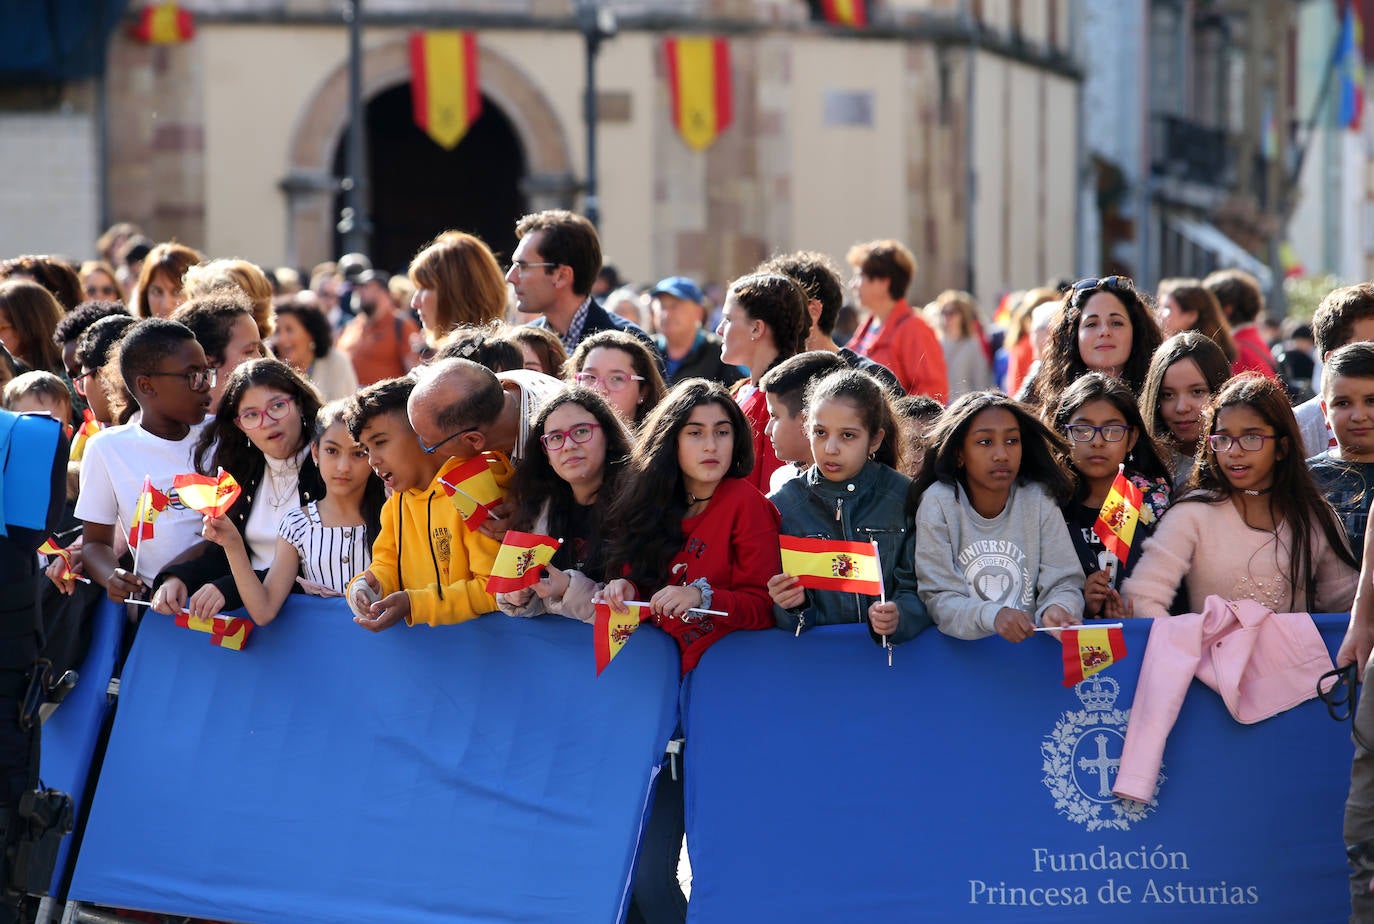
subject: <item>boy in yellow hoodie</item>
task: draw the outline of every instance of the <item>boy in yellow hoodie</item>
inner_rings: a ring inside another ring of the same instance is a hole
[[[424,451],[407,418],[407,401],[415,383],[408,377],[381,381],[359,392],[344,419],[350,434],[369,451],[369,463],[391,493],[381,511],[381,531],[374,545],[371,567],[349,583],[356,622],[372,631],[381,631],[404,619],[409,624],[455,624],[497,610],[495,598],[485,589],[500,543],[484,534],[468,529],[438,481],[462,462]],[[498,484],[504,488],[514,472],[502,455],[486,455]]]

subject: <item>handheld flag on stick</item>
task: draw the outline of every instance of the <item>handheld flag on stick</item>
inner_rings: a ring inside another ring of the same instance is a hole
[[[1121,465],[1092,529],[1102,541],[1105,547],[1124,564],[1128,559],[1135,530],[1144,501],[1142,491],[1124,474],[1124,465]]]
[[[886,603],[885,593],[885,589],[883,585],[879,552],[879,547],[876,540],[871,541],[874,559],[878,564],[878,573],[879,593],[880,603]],[[892,646],[889,641],[888,637],[885,633],[882,637],[882,643],[887,652],[888,667],[892,667]]]
[[[486,586],[488,593],[507,593],[532,586],[539,581],[541,568],[548,564],[557,550],[561,547],[562,540],[543,535],[509,530],[505,535]]]
[[[473,458],[439,478],[439,483],[469,530],[477,530],[491,514],[492,509],[504,499],[504,493],[498,484],[488,462],[484,456],[480,455]]]
[[[57,556],[63,560],[65,566],[61,576],[64,579],[81,579],[75,572],[72,557],[69,551],[58,546],[53,538],[49,538],[37,549],[40,553],[49,556]]]
[[[173,619],[177,626],[209,634],[213,645],[234,650],[242,650],[246,645],[247,640],[254,627],[252,620],[245,617],[234,617],[221,613],[208,618],[194,617],[185,609],[181,609]],[[152,608],[152,602],[130,599],[125,603]]]
[[[83,457],[86,444],[89,438],[99,432],[103,427],[95,418],[91,410],[87,407],[83,412],[83,422],[76,430],[72,437],[69,454],[69,459],[73,461],[80,461]]]
[[[167,495],[152,487],[150,476],[145,474],[144,484],[137,503],[128,536],[128,545],[134,552],[133,571],[137,575],[139,558],[141,550],[140,544],[143,540],[154,538],[153,520],[171,503]]]
[[[214,518],[222,517],[239,497],[242,490],[236,480],[220,467],[217,476],[186,474],[174,476],[173,485],[182,503],[187,507]]]
[[[594,632],[594,643],[596,670],[598,676],[625,645],[629,638],[642,622],[650,618],[649,603],[626,601],[628,613],[614,613],[606,602],[597,602],[595,609]]]
[[[870,595],[881,595],[883,591],[880,566],[875,547],[869,543],[814,539],[782,535],[780,539],[782,565],[784,572],[799,579],[802,586],[809,589],[832,590]]]
[[[1125,658],[1126,652],[1122,624],[1117,623],[1097,626],[1071,626],[1061,629],[1061,639],[1064,669],[1063,686],[1069,687],[1104,670],[1113,664]]]

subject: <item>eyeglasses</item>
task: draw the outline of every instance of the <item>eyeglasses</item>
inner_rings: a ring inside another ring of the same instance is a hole
[[[194,391],[207,390],[214,387],[217,381],[217,369],[213,367],[208,367],[187,372],[155,372],[145,373],[149,376],[178,377],[186,380],[190,389]]]
[[[242,430],[251,430],[259,428],[265,424],[267,420],[280,421],[288,414],[292,404],[296,400],[294,396],[282,396],[270,402],[260,411],[254,409],[243,413],[234,418]]]
[[[566,439],[575,444],[583,444],[589,441],[600,426],[596,423],[581,423],[565,430],[549,431],[540,437],[540,441],[544,445],[546,452],[555,452],[564,447]]]
[[[601,382],[609,392],[619,392],[629,385],[631,381],[644,381],[644,377],[637,375],[629,375],[622,373],[614,373],[604,376],[599,376],[592,373],[583,372],[573,375],[576,383],[585,387],[594,388]]]
[[[1262,449],[1266,441],[1278,439],[1278,435],[1268,435],[1253,433],[1249,433],[1236,437],[1227,434],[1212,434],[1208,436],[1208,442],[1212,450],[1219,453],[1230,451],[1237,442],[1243,451],[1254,452]]]
[[[481,427],[469,427],[458,431],[432,445],[426,445],[422,439],[417,436],[416,438],[420,448],[426,454],[434,454],[440,446],[467,433],[479,431]]]
[[[550,268],[565,265],[557,262],[528,262],[516,260],[511,263],[507,268],[507,274],[513,271],[518,275],[522,275],[531,268]]]
[[[1130,428],[1128,426],[1116,424],[1112,425],[1096,426],[1084,424],[1074,424],[1065,426],[1066,433],[1076,442],[1091,442],[1100,434],[1103,440],[1107,442],[1119,442],[1126,436]]]
[[[91,370],[72,378],[73,388],[77,395],[84,398],[89,397],[87,392],[88,386],[87,381],[91,376],[95,374],[96,370]]]
[[[1113,275],[1103,278],[1088,278],[1077,281],[1071,287],[1071,291],[1078,292],[1092,289],[1101,288],[1123,291],[1133,289],[1133,281],[1128,277],[1117,275]]]

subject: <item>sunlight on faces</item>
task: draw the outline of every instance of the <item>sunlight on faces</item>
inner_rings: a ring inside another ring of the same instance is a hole
[[[695,335],[696,331],[701,325],[704,312],[701,306],[691,301],[674,296],[665,292],[655,296],[651,303],[652,316],[657,327],[667,339],[675,341],[682,340]]]
[[[444,333],[436,330],[437,295],[433,289],[424,288],[416,284],[415,292],[411,300],[411,307],[417,314],[423,329],[432,334],[440,334]]]
[[[1156,317],[1165,338],[1194,329],[1197,321],[1197,312],[1184,310],[1171,294],[1159,299]]]
[[[175,352],[160,361],[154,371],[159,374],[139,376],[135,381],[140,393],[136,397],[140,406],[170,420],[189,425],[201,424],[210,405],[209,389],[192,389],[186,376],[193,373],[202,373],[209,368],[203,349],[197,340],[188,340],[181,343]]]
[[[821,473],[827,480],[842,481],[854,478],[862,469],[869,456],[881,443],[885,435],[884,431],[870,433],[856,407],[849,401],[834,398],[821,401],[810,409],[808,417],[811,453]]]
[[[588,352],[580,373],[596,376],[596,382],[587,384],[606,399],[622,420],[630,425],[634,424],[637,408],[643,401],[644,382],[631,379],[636,373],[632,357],[626,351],[610,347],[597,347]],[[624,377],[624,383],[618,390],[611,387],[612,377]]]
[[[17,358],[21,355],[23,345],[17,330],[11,322],[8,314],[0,309],[0,344],[4,345],[11,355]]]
[[[296,315],[282,313],[277,315],[275,319],[274,347],[278,358],[303,373],[309,369],[315,358],[313,338]]]
[[[726,299],[722,316],[716,331],[722,338],[721,358],[725,363],[749,367],[751,372],[755,372],[750,365],[754,362],[754,353],[762,322],[750,318],[747,312],[737,301],[733,295],[729,295]],[[761,374],[763,370],[756,370]]]
[[[522,358],[522,368],[533,371],[540,372],[545,372],[542,360],[535,352],[530,344],[524,341],[518,341],[516,345],[520,351]]]
[[[165,273],[159,272],[153,275],[148,288],[147,299],[150,312],[153,317],[166,318],[186,300],[181,284],[173,279]]]
[[[770,417],[765,429],[765,434],[771,441],[775,454],[780,461],[806,465],[811,464],[813,459],[805,412],[804,408],[794,416],[789,411],[786,405],[776,394],[764,393]]]
[[[1223,475],[1234,490],[1262,491],[1272,487],[1275,464],[1284,451],[1278,439],[1264,439],[1262,448],[1248,452],[1235,440],[1227,451],[1213,451]],[[1273,436],[1275,431],[1258,412],[1244,404],[1225,407],[1217,415],[1213,434],[1222,434],[1237,438],[1250,433]]]
[[[359,495],[365,490],[367,481],[371,473],[367,450],[352,439],[343,423],[336,421],[322,435],[317,445],[311,446],[311,452],[326,486],[328,495],[349,498]]]
[[[538,251],[544,232],[534,231],[525,235],[520,241],[512,257],[512,266],[505,277],[514,289],[517,309],[527,313],[542,313],[556,301],[558,295],[554,274],[563,268],[531,265],[550,262]],[[523,271],[515,264],[524,264],[529,267]]]
[[[727,411],[713,402],[695,407],[678,436],[678,460],[687,491],[698,498],[703,498],[712,494],[716,486],[725,476],[731,464],[733,448],[733,425]]]
[[[545,435],[562,431],[566,438],[557,450],[546,449],[550,464],[555,473],[572,487],[578,497],[593,495],[603,480],[606,457],[606,438],[595,417],[590,411],[575,403],[564,403],[549,414],[544,427]],[[595,425],[588,440],[581,443],[576,442],[567,434],[580,425]]]
[[[1163,375],[1159,392],[1160,414],[1167,427],[1183,451],[1191,453],[1196,447],[1201,434],[1202,415],[1211,397],[1211,392],[1207,382],[1196,362],[1188,357],[1172,364]]]
[[[368,451],[369,464],[388,489],[396,492],[427,487],[429,483],[427,458],[421,449],[404,411],[395,410],[376,415],[360,431],[360,442]]]
[[[1065,439],[1069,440],[1071,459],[1075,468],[1088,482],[1114,478],[1120,466],[1138,439],[1138,435],[1118,409],[1109,400],[1097,399],[1084,403],[1069,419],[1069,426],[1109,427],[1116,426],[1126,428],[1126,435],[1119,441],[1108,441],[1101,431],[1095,432],[1089,440],[1080,442],[1071,435],[1065,433]]]
[[[969,489],[975,501],[1000,498],[1004,504],[1019,470],[1022,455],[1021,434],[1017,418],[1008,409],[995,407],[983,410],[974,416],[958,454],[958,464],[964,471]]]
[[[1078,332],[1078,344],[1081,358],[1089,369],[1115,374],[1124,366],[1130,354],[1133,336],[1132,324],[1125,306],[1114,294],[1099,290],[1088,299],[1082,310]]]
[[[1326,417],[1336,437],[1342,459],[1355,462],[1374,462],[1374,378],[1350,376],[1328,376],[1323,383],[1323,396],[1326,407]]]
[[[269,386],[254,385],[244,391],[237,409],[236,422],[256,448],[265,455],[278,460],[292,457],[298,450],[302,439],[303,422],[298,403],[287,393]],[[280,419],[271,419],[275,415],[280,415]]]
[[[233,323],[230,336],[224,352],[224,361],[216,366],[217,370],[216,384],[211,388],[210,412],[214,414],[217,410],[231,373],[241,365],[249,360],[262,358],[264,353],[257,326],[250,315],[239,315]]]

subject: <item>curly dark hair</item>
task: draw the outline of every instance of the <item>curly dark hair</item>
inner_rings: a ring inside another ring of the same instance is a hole
[[[586,410],[598,423],[606,445],[606,451],[602,479],[592,506],[592,535],[584,537],[591,555],[583,570],[596,581],[604,579],[602,563],[604,556],[603,544],[607,514],[629,467],[632,443],[628,430],[607,402],[596,392],[577,386],[568,386],[551,398],[542,408],[532,424],[523,451],[523,461],[516,471],[509,490],[516,506],[510,528],[525,531],[533,529],[546,503],[548,507],[547,529],[551,535],[564,536],[568,529],[568,513],[576,504],[571,486],[556,474],[541,441],[550,415],[559,408],[571,404]]]
[[[776,256],[757,267],[756,272],[778,273],[791,277],[801,285],[809,300],[817,300],[820,304],[820,311],[814,325],[826,336],[832,335],[844,298],[844,289],[839,270],[829,256],[815,251],[800,251],[794,253]]]
[[[1349,547],[1344,528],[1313,480],[1302,455],[1303,439],[1286,393],[1280,384],[1257,372],[1245,372],[1234,377],[1215,395],[1204,416],[1203,429],[1209,437],[1216,432],[1219,413],[1230,407],[1247,407],[1261,417],[1279,436],[1271,488],[1266,495],[1274,522],[1289,524],[1292,544],[1288,573],[1295,586],[1300,581],[1306,589],[1305,610],[1315,609],[1317,564],[1313,557],[1311,532],[1319,528],[1334,552],[1344,562],[1358,571],[1359,565]],[[1231,498],[1234,491],[1214,453],[1205,444],[1188,482],[1189,491],[1176,503],[1197,502],[1213,503]]]
[[[432,364],[447,359],[462,359],[477,363],[497,373],[523,368],[523,356],[515,344],[502,336],[503,325],[499,322],[485,325],[460,325],[452,329],[438,342]]]
[[[318,359],[328,355],[333,346],[334,339],[332,326],[323,311],[316,305],[305,299],[293,299],[275,305],[274,312],[275,316],[288,315],[294,317],[311,337],[314,348],[314,356]]]
[[[763,321],[767,325],[778,353],[770,368],[804,350],[810,327],[807,296],[799,283],[791,277],[778,273],[755,273],[738,278],[730,286],[726,297],[734,299],[750,319]],[[751,370],[756,379],[768,370]]]
[[[1136,441],[1129,454],[1134,457],[1126,464],[1132,473],[1151,479],[1162,478],[1172,485],[1172,477],[1168,467],[1161,458],[1153,439],[1147,429],[1135,396],[1122,381],[1098,372],[1091,372],[1079,378],[1063,393],[1050,418],[1050,426],[1056,434],[1064,433],[1075,413],[1086,404],[1100,400],[1112,405],[1136,434]],[[1088,485],[1078,474],[1072,463],[1070,448],[1066,443],[1062,461],[1073,477],[1076,484],[1074,500],[1080,502],[1086,498]]]
[[[275,389],[293,397],[302,421],[300,443],[291,450],[296,453],[313,443],[317,416],[323,403],[320,395],[313,385],[286,363],[271,357],[244,362],[231,373],[215,414],[207,422],[196,444],[194,457],[197,470],[203,474],[212,474],[220,466],[242,485],[259,484],[266,466],[264,454],[244,438],[235,421],[244,394],[250,387],[259,386]]]
[[[60,348],[77,339],[97,321],[110,316],[117,316],[131,317],[123,303],[118,301],[90,300],[81,303],[62,317],[59,321],[53,333],[53,341]]]
[[[678,383],[645,421],[631,459],[628,482],[613,501],[608,521],[617,525],[618,533],[608,550],[607,575],[625,575],[644,591],[666,585],[670,562],[681,549],[683,540],[681,522],[687,512],[686,491],[678,459],[679,437],[696,407],[716,404],[724,410],[732,425],[733,441],[730,464],[724,477],[745,478],[754,468],[752,433],[747,419],[722,384],[693,377]]]
[[[984,391],[966,394],[945,410],[928,439],[928,447],[921,471],[909,490],[908,512],[913,516],[925,490],[938,481],[967,492],[968,487],[957,459],[976,416],[987,410],[1002,409],[1012,414],[1021,429],[1022,457],[1017,477],[1017,483],[1038,482],[1045,487],[1058,504],[1063,505],[1071,499],[1074,489],[1073,480],[1060,461],[1066,451],[1062,440],[1025,406],[1000,392]]]
[[[1161,331],[1144,297],[1127,277],[1114,276],[1099,280],[1081,280],[1066,294],[1062,308],[1053,326],[1041,357],[1041,366],[1032,386],[1028,403],[1045,411],[1072,382],[1089,370],[1082,357],[1078,341],[1079,329],[1085,305],[1098,292],[1108,292],[1122,304],[1132,325],[1132,339],[1130,352],[1119,376],[1136,393],[1140,392],[1152,356],[1162,341]]]

